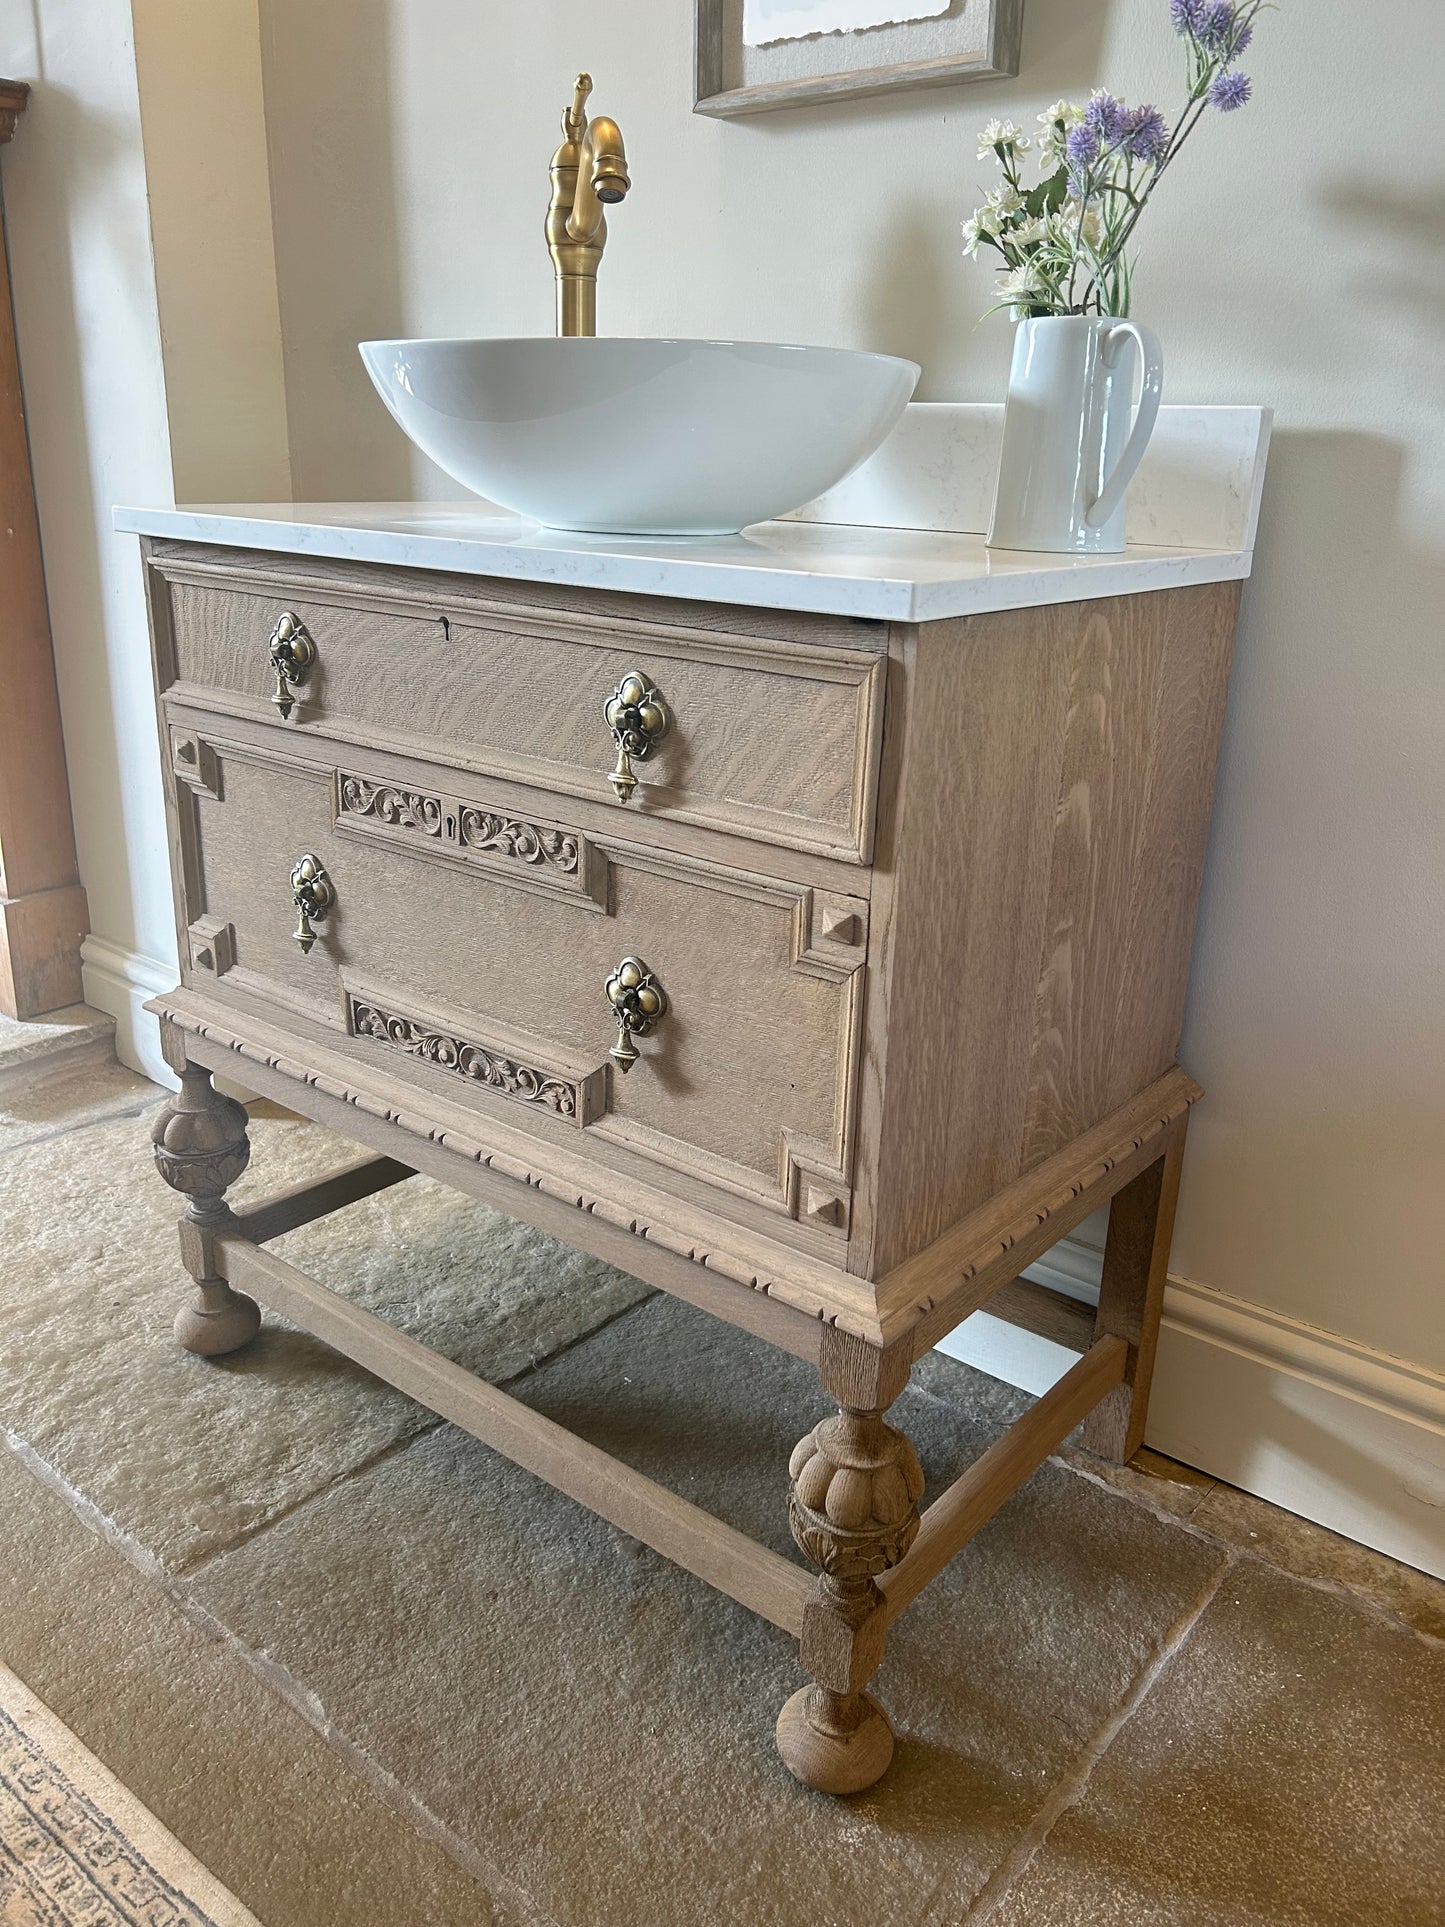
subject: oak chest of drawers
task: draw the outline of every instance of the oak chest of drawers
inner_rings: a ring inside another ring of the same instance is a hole
[[[198,1290],[176,1327],[190,1349],[219,1354],[249,1339],[259,1297],[795,1634],[812,1681],[783,1709],[778,1742],[794,1774],[832,1792],[869,1785],[893,1750],[886,1717],[863,1689],[882,1657],[884,1627],[1082,1416],[1094,1449],[1127,1457],[1140,1441],[1188,1108],[1199,1092],[1175,1063],[1239,586],[1224,582],[912,625],[763,610],[148,539],[146,554],[183,981],[155,1005],[182,1088],[158,1127],[157,1162],[189,1201],[181,1248]],[[839,1412],[801,1443],[790,1470],[793,1534],[817,1576],[751,1542],[316,1284],[264,1248],[269,1237],[418,1170],[425,1170],[817,1363]],[[917,1460],[883,1415],[921,1353],[986,1301],[1005,1316],[1076,1337],[1080,1363],[920,1519]],[[247,1160],[243,1112],[210,1085],[214,1070],[341,1130],[374,1154],[324,1183],[235,1215],[223,1195]],[[1098,1316],[1015,1281],[1049,1246],[1107,1199],[1115,1199]]]

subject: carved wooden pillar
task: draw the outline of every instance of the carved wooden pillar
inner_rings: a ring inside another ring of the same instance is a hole
[[[261,1324],[258,1304],[215,1274],[210,1236],[231,1219],[223,1192],[244,1172],[251,1154],[243,1105],[213,1089],[209,1070],[187,1062],[181,1069],[182,1088],[163,1108],[152,1131],[156,1165],[164,1181],[187,1196],[187,1210],[181,1225],[182,1260],[196,1281],[196,1294],[177,1314],[173,1330],[182,1347],[201,1356],[217,1356],[240,1348],[253,1337]]]
[[[917,1534],[924,1477],[912,1444],[881,1416],[906,1381],[909,1356],[891,1359],[836,1336],[824,1345],[821,1366],[824,1385],[840,1402],[839,1414],[822,1422],[799,1443],[790,1460],[790,1527],[800,1549],[820,1570],[814,1595],[804,1610],[799,1659],[815,1681],[789,1698],[777,1722],[777,1742],[784,1762],[797,1779],[820,1791],[835,1794],[858,1792],[876,1782],[891,1761],[895,1743],[888,1717],[864,1688],[883,1658],[887,1613],[877,1578],[902,1560]]]
[[[7,278],[0,304],[0,1009],[15,1017],[34,1016],[81,1000],[80,944],[89,927],[85,894],[79,882],[39,536],[17,362],[13,307]],[[23,83],[0,81],[0,144],[10,140],[30,92]],[[0,204],[0,244],[3,240],[3,208]]]

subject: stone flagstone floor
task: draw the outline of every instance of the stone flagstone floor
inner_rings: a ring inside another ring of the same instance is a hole
[[[0,1089],[0,1574],[0,1657],[267,1927],[656,1926],[957,1927],[1293,1927],[1296,1922],[1441,1927],[1445,1906],[1445,1586],[1151,1455],[1117,1470],[1066,1446],[898,1624],[877,1687],[901,1733],[895,1768],[873,1792],[840,1804],[798,1789],[775,1760],[771,1722],[800,1675],[785,1637],[273,1319],[252,1353],[210,1364],[177,1353],[167,1327],[183,1285],[174,1250],[174,1206],[144,1154],[155,1089],[114,1066],[84,1064],[49,1082]],[[315,1271],[743,1529],[789,1551],[782,1495],[788,1450],[823,1409],[808,1368],[419,1180],[292,1237]],[[1024,1404],[1023,1396],[935,1354],[895,1408],[936,1486],[982,1449]],[[246,1186],[255,1196],[347,1154],[325,1133],[261,1107]]]

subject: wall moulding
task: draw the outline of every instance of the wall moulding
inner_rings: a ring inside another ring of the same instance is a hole
[[[1168,1281],[1146,1438],[1149,1447],[1398,1560],[1445,1579],[1445,1375],[1175,1274]],[[977,1313],[940,1343],[939,1350],[1036,1394],[1044,1392],[1075,1359],[1067,1348],[1004,1323],[986,1311]],[[1085,1241],[1068,1237],[1023,1275],[1081,1301],[1097,1300],[1100,1253]]]

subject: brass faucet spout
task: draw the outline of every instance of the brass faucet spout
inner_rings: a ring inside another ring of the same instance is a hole
[[[566,224],[568,237],[577,242],[590,239],[603,219],[602,206],[618,203],[624,199],[630,185],[621,131],[610,118],[598,116],[589,123],[581,148],[573,205]]]
[[[550,173],[552,189],[546,225],[546,234],[557,282],[557,330],[560,335],[594,335],[596,331],[596,277],[606,242],[605,206],[620,202],[631,187],[621,131],[612,119],[598,115],[589,124],[584,107],[592,87],[591,76],[584,73],[577,77],[572,105],[562,115],[563,140],[553,156]]]

